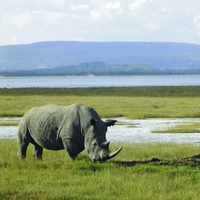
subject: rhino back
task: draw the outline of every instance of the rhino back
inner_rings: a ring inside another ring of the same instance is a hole
[[[25,124],[28,128],[30,134],[34,141],[44,148],[56,150],[63,149],[63,145],[62,141],[68,139],[73,139],[76,143],[80,145],[81,148],[84,148],[84,137],[88,127],[91,118],[100,119],[97,113],[91,108],[87,106],[80,104],[75,104],[68,106],[61,106],[50,104],[44,106],[32,108],[25,114],[21,121],[21,124]]]
[[[60,136],[61,133],[63,128],[63,125],[69,125],[71,122],[69,115],[70,115],[70,107],[58,106],[59,105],[48,104],[48,105],[37,107],[31,109],[26,113],[22,119],[22,121],[25,121],[27,125],[30,134],[34,140],[36,142],[41,146],[46,148],[49,149],[53,149],[57,150],[62,149],[64,148]]]

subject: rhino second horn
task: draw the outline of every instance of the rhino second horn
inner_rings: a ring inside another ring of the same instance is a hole
[[[100,145],[103,147],[107,149],[109,149],[110,142],[106,142],[108,141],[104,142]]]
[[[114,152],[109,155],[108,159],[110,159],[114,157],[121,151],[122,147],[121,147],[116,151]]]

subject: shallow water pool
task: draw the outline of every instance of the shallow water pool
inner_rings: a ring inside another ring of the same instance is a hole
[[[123,123],[125,125],[117,125],[108,128],[107,136],[107,140],[113,142],[130,142],[134,143],[147,142],[166,142],[183,143],[187,143],[200,144],[200,133],[180,134],[170,134],[164,133],[166,134],[151,133],[152,130],[159,129],[167,128],[171,126],[174,126],[180,123],[196,122],[200,122],[200,118],[182,118],[170,119],[166,118],[158,119],[134,119],[118,118],[114,118],[118,121]],[[0,139],[17,139],[17,126],[0,126]],[[17,120],[20,118],[0,118],[0,121]]]

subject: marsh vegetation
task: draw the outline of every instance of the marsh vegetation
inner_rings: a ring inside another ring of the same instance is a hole
[[[181,124],[165,129],[158,129],[151,131],[154,133],[199,133],[200,131],[200,123],[198,122],[192,122],[194,123],[189,123]]]
[[[43,161],[37,161],[32,158],[32,151],[31,144],[28,150],[27,159],[21,160],[17,157],[17,140],[0,140],[0,199],[38,199],[42,200],[51,199],[139,199],[198,199],[200,194],[199,192],[200,182],[200,168],[199,159],[197,158],[195,164],[191,159],[191,162],[180,163],[174,161],[184,158],[199,154],[199,145],[163,143],[125,143],[121,144],[115,143],[111,143],[111,151],[120,145],[124,147],[117,157],[105,163],[92,163],[88,158],[84,150],[76,161],[70,163],[66,151],[52,151],[44,150]],[[29,109],[34,106],[38,106],[51,103],[66,105],[76,102],[80,102],[94,107],[101,117],[114,117],[123,116],[129,118],[149,118],[200,117],[200,92],[199,87],[133,87],[129,88],[107,88],[41,89],[37,88],[29,89],[0,89],[0,117],[22,116]],[[145,162],[153,158],[158,158],[157,162]],[[120,165],[125,162],[132,163],[131,165]],[[200,125],[198,124],[192,124],[191,127]]]

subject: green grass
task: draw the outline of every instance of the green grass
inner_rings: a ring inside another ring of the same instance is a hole
[[[189,123],[181,124],[171,127],[170,127],[166,129],[158,129],[151,131],[154,133],[199,133],[200,131],[200,123],[198,122],[192,122],[194,123]]]
[[[28,110],[32,107],[39,106],[50,103],[64,105],[68,105],[77,102],[92,106],[97,111],[101,117],[116,117],[123,116],[129,118],[165,118],[172,117],[170,118],[185,117],[200,117],[200,91],[199,87],[122,87],[120,88],[77,88],[69,89],[65,88],[61,89],[42,89],[37,88],[31,89],[0,89],[0,117],[22,116]]]
[[[31,155],[32,148],[29,146],[27,158],[23,160],[18,159],[16,154],[17,150],[17,142],[14,140],[0,140],[0,193],[0,199],[21,199],[38,199],[42,200],[51,199],[109,199],[188,199],[199,199],[200,175],[200,167],[180,166],[165,166],[154,164],[138,164],[132,167],[125,167],[117,165],[113,160],[107,163],[92,163],[87,157],[84,151],[75,162],[69,162],[68,157],[65,151],[44,151],[43,161],[35,161]],[[153,144],[123,144],[123,150],[114,160],[138,160],[149,159],[153,157],[157,157],[165,159],[172,159],[186,157],[199,153],[199,147],[190,145],[164,144],[157,143]],[[111,144],[113,150],[122,144]]]
[[[0,199],[37,199],[41,200],[52,199],[120,199],[194,199],[199,199],[200,175],[199,166],[195,167],[189,166],[167,166],[150,163],[148,164],[140,164],[130,167],[125,167],[117,165],[115,161],[122,161],[143,160],[150,159],[154,157],[170,160],[187,157],[194,155],[199,154],[199,146],[182,144],[158,143],[133,144],[111,144],[112,151],[122,145],[123,148],[119,155],[109,162],[103,163],[92,163],[88,158],[85,152],[81,153],[78,160],[70,163],[65,151],[44,151],[43,161],[37,161],[32,158],[32,151],[31,144],[28,150],[27,159],[23,160],[18,159],[17,154],[17,141],[13,140],[0,140]],[[132,118],[185,117],[200,117],[200,87],[134,87],[121,88],[100,88],[48,89],[0,89],[0,117],[23,116],[26,111],[32,107],[52,103],[63,105],[69,105],[76,102],[80,102],[93,107],[98,112],[101,117],[113,117],[122,116]]]
[[[0,126],[18,126],[19,122],[20,121],[0,121]]]

